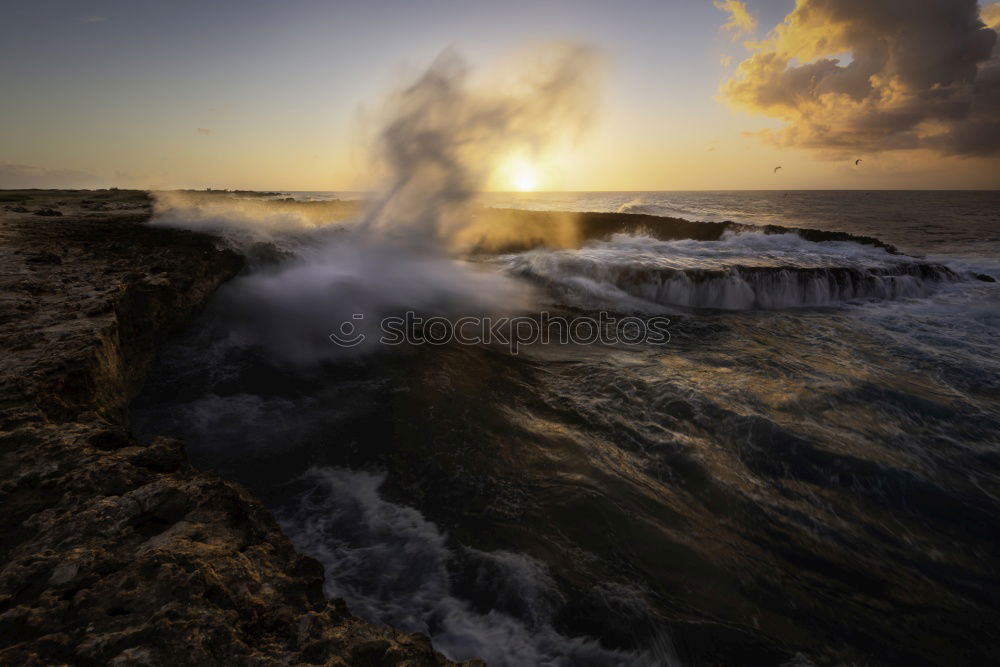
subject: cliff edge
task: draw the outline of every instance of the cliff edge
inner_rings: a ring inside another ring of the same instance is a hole
[[[204,234],[146,226],[151,211],[145,193],[120,191],[74,192],[28,191],[0,196],[0,394],[0,648],[0,664],[158,665],[209,664],[451,665],[433,649],[427,637],[376,626],[353,617],[343,602],[324,599],[320,564],[295,553],[268,511],[241,487],[190,467],[180,442],[164,439],[141,445],[130,436],[126,420],[127,404],[140,388],[158,344],[205,303],[215,289],[242,269],[242,259]]]

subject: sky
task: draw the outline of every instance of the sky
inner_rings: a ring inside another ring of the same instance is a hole
[[[591,112],[587,129],[547,157],[544,165],[502,166],[489,187],[563,190],[997,188],[1000,184],[1000,52],[993,27],[1000,27],[1000,2],[980,7],[974,0],[671,0],[398,1],[337,2],[313,0],[203,2],[136,0],[7,0],[0,31],[0,187],[173,187],[297,190],[362,190],[371,186],[370,140],[388,96],[420,75],[444,53],[460,56],[475,72],[525,49],[561,39],[585,44],[600,54],[601,84],[585,103]]]

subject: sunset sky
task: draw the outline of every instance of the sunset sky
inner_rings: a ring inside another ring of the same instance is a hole
[[[194,187],[353,191],[370,186],[366,150],[373,114],[388,93],[412,80],[448,48],[478,68],[526,47],[562,38],[591,45],[603,58],[603,86],[593,100],[593,123],[572,148],[561,148],[525,186],[551,190],[994,188],[1000,186],[1000,54],[993,28],[1000,27],[1000,2],[982,8],[970,0],[746,0],[681,0],[480,2],[353,2],[287,1],[172,2],[14,0],[6,4],[0,28],[0,187]],[[516,187],[518,175],[496,178],[495,188]]]

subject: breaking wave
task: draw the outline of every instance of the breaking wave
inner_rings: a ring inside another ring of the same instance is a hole
[[[658,305],[731,310],[776,309],[803,306],[819,306],[858,300],[888,300],[929,296],[943,284],[960,280],[960,276],[944,265],[928,263],[880,248],[847,241],[812,242],[793,233],[727,232],[717,241],[686,240],[665,241],[641,235],[616,234],[606,241],[593,242],[578,250],[544,251],[538,250],[500,257],[498,261],[510,274],[532,279],[586,307],[589,301],[609,301],[619,297],[631,304],[636,299]]]
[[[299,552],[317,559],[325,567],[325,592],[329,598],[345,598],[352,612],[367,620],[431,636],[435,648],[454,660],[483,659],[491,666],[534,665],[560,667],[574,665],[679,665],[665,633],[659,640],[655,655],[650,651],[640,653],[606,648],[592,638],[566,636],[553,629],[553,618],[563,601],[545,565],[525,555],[504,551],[485,552],[466,547],[455,553],[448,547],[447,538],[415,509],[384,500],[378,492],[385,475],[334,468],[311,468],[303,477],[311,489],[277,513],[280,524]],[[456,569],[472,570],[464,579],[474,589],[472,597],[453,590]],[[475,609],[469,597],[489,598],[483,610]]]

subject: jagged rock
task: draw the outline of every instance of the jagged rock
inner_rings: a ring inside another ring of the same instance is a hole
[[[267,509],[239,486],[191,468],[180,442],[164,438],[142,445],[129,436],[126,407],[139,388],[159,343],[206,301],[217,286],[240,271],[243,260],[204,235],[143,225],[147,215],[120,210],[97,219],[74,214],[42,223],[0,218],[0,345],[6,351],[0,363],[0,640],[0,664],[154,665],[281,664],[432,666],[448,664],[425,636],[403,633],[354,619],[342,601],[324,599],[320,564],[295,553]]]

